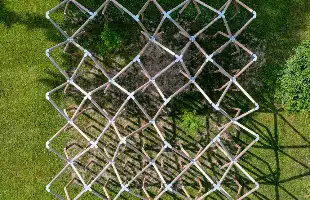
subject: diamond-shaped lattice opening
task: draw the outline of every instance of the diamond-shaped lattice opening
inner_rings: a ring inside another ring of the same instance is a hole
[[[233,83],[227,91],[225,95],[222,99],[220,107],[222,108],[229,114],[233,117],[237,119],[239,119],[246,115],[247,115],[253,112],[257,109],[256,107],[256,103],[248,93],[244,93],[241,89],[244,89],[241,85],[238,86],[234,84]],[[221,93],[224,94],[223,90]],[[240,90],[239,86],[241,86]]]
[[[161,152],[163,146],[162,145],[161,140],[153,125],[149,125],[140,133],[138,133],[130,138],[128,141],[129,144],[133,146],[136,146],[136,148],[141,150],[148,158],[148,162],[150,159],[154,159],[160,154],[160,150]],[[139,139],[136,139],[136,137],[139,137]]]
[[[78,106],[80,110],[77,115],[76,113],[74,120],[73,121],[76,126],[85,133],[88,137],[93,139],[94,141],[98,137],[108,124],[108,120],[106,116],[104,116],[104,113],[94,106],[94,104],[89,100],[85,100],[83,105]]]
[[[213,26],[212,26],[202,33],[196,38],[197,45],[202,52],[203,50],[206,54],[211,55],[216,55],[220,53],[226,48],[228,43],[229,43],[229,38],[221,35],[220,33],[224,33],[225,35],[229,35],[229,34],[225,28],[224,24],[220,24],[219,27],[220,28],[213,28]],[[235,52],[236,50],[234,49],[231,53]]]
[[[175,1],[153,0],[137,1],[128,3],[127,0],[97,1],[64,1],[45,15],[65,38],[64,42],[47,50],[46,54],[66,79],[65,83],[46,94],[46,97],[68,123],[46,143],[47,148],[56,154],[66,162],[66,168],[48,184],[47,191],[62,199],[214,199],[241,199],[246,197],[257,189],[258,185],[248,173],[237,163],[248,162],[246,151],[258,141],[258,135],[241,124],[243,118],[258,109],[258,105],[246,91],[247,86],[241,75],[257,60],[257,56],[239,41],[244,30],[256,16],[255,12],[239,1],[220,0],[211,4],[205,1],[179,0]],[[57,191],[50,190],[57,185]],[[58,84],[58,80],[54,80],[53,85]],[[51,75],[58,78],[56,74]]]
[[[106,157],[110,159],[111,161],[114,156],[114,155],[118,153],[117,150],[120,140],[118,131],[115,131],[118,129],[114,129],[117,127],[113,124],[109,124],[111,125],[107,127],[101,132],[101,134],[96,140],[97,146],[105,153]]]
[[[106,73],[102,68],[101,66],[97,65],[96,64],[92,59],[87,56],[82,60],[77,68],[71,75],[71,79],[73,79],[75,83],[79,85],[85,92],[90,92],[107,83],[108,80],[105,74]]]
[[[197,85],[194,86],[196,86],[195,91],[200,91],[201,93],[200,88],[203,92],[205,96],[206,94],[210,100],[215,104],[217,104],[224,92],[227,87],[229,82],[230,82],[230,78],[228,78],[226,72],[223,73],[219,71],[219,68],[214,64],[210,62],[207,62],[207,63],[199,68],[198,73],[200,73],[196,80]]]
[[[141,58],[140,58],[142,62],[144,67],[151,77],[153,77],[158,73],[159,73],[176,60],[175,56],[172,55],[167,51],[161,47],[153,43],[150,43],[145,50],[141,56]]]
[[[129,182],[138,172],[142,170],[144,163],[144,158],[145,156],[141,153],[136,148],[129,145],[127,146],[122,146],[118,155],[115,161],[116,168],[119,170],[119,173],[122,178],[120,179],[125,183]]]
[[[60,171],[58,178],[53,182],[51,184],[49,188],[49,189],[53,195],[54,194],[56,197],[64,199],[70,197],[68,198],[72,198],[76,197],[83,188],[81,181],[72,167],[68,166],[69,167],[64,168],[62,174]]]
[[[113,84],[108,83],[110,84],[104,85],[92,93],[92,98],[101,109],[105,111],[108,115],[110,119],[115,116],[118,111],[125,102],[125,99],[126,101],[128,95],[118,87]]]
[[[177,176],[178,175],[182,172],[182,168],[181,167],[180,162],[184,163],[185,165],[189,163],[188,159],[183,157],[182,155],[186,155],[184,153],[179,151],[175,149],[166,148],[162,154],[160,155],[156,161],[156,163],[162,176],[167,183],[168,184],[172,182]]]
[[[139,180],[143,179],[146,172],[151,170],[152,166],[150,163],[151,161],[150,155],[153,149],[148,149],[150,146],[147,144],[151,141],[146,141],[140,138],[140,142],[134,142],[131,140],[127,141],[126,147],[122,148],[115,161],[115,165],[118,170],[121,177],[122,182],[126,189],[124,188],[119,191],[118,195],[125,195],[126,192],[130,194],[139,198],[140,197],[145,195],[141,195],[142,190],[141,189],[143,185]],[[154,170],[152,173],[156,173]]]
[[[93,198],[95,196],[101,199],[107,196],[105,187],[106,183],[109,179],[110,174],[112,166],[111,166],[106,154],[103,149],[97,148],[92,148],[78,158],[75,162],[79,167],[78,168],[79,172],[85,183],[87,187],[91,188],[91,190],[86,191],[84,186],[84,190],[80,191],[79,195],[81,199],[85,199],[90,198],[90,192]]]
[[[154,35],[157,41],[161,44],[168,48],[174,52],[178,54],[181,54],[181,51],[186,45],[190,40],[183,33],[171,20],[167,19],[165,19],[160,27],[159,26],[158,33]]]
[[[134,100],[130,99],[127,103],[123,109],[122,109],[115,122],[116,125],[120,134],[124,137],[128,136],[135,132],[141,127],[145,124],[149,122],[149,121],[145,115]]]
[[[175,148],[181,152],[185,148],[187,152],[191,156],[196,153],[196,148],[198,148],[201,143],[199,139],[199,137],[200,133],[196,133],[188,132],[188,130],[183,125],[179,115],[175,113],[171,116],[167,116],[163,114],[159,116],[161,117],[157,120],[158,127],[161,131],[166,141],[168,141]]]
[[[225,175],[225,173],[227,169],[223,167],[225,164],[230,163],[230,159],[229,158],[221,149],[222,148],[219,143],[214,143],[208,147],[204,153],[203,151],[206,149],[201,150],[202,152],[203,153],[199,159],[197,159],[201,168],[214,182],[216,185]],[[197,153],[201,154],[200,152]]]
[[[135,96],[136,99],[141,105],[145,110],[148,115],[152,118],[155,116],[158,110],[162,105],[164,101],[163,99],[164,97],[156,82],[156,81],[152,83],[150,83],[146,88],[142,88],[144,89],[138,91]]]
[[[99,178],[98,181],[93,184],[92,188],[97,191],[102,195],[104,199],[113,199],[117,194],[120,187],[120,184],[116,174],[112,166],[105,168],[105,170]]]
[[[246,47],[243,44],[230,42],[226,47],[215,56],[214,57],[218,64],[222,66],[229,74],[239,76],[244,72],[253,64],[253,60],[256,59],[254,53],[252,52]]]
[[[49,142],[49,148],[51,148],[60,156],[64,159],[71,159],[73,158],[89,145],[89,141],[84,137],[82,136],[80,132],[73,127],[69,125],[67,125],[62,128],[58,133],[57,137],[50,141]]]
[[[246,6],[245,8],[239,1],[238,3],[234,2],[232,3],[231,3],[227,10],[225,14],[227,23],[232,33],[234,34],[240,31],[244,31],[244,29],[247,25],[246,24],[247,22],[248,24],[249,20],[253,20],[253,16],[252,9],[251,9]]]
[[[183,67],[183,73],[188,74],[189,72],[190,76],[194,77],[198,71],[203,65],[206,61],[206,57],[205,56],[197,47],[194,43],[191,43],[188,47],[184,49],[183,54],[183,59],[185,67]]]
[[[98,175],[103,173],[105,172],[107,167],[108,167],[108,160],[105,156],[103,151],[99,150],[99,148],[89,148],[83,152],[80,157],[79,157],[75,160],[74,161],[76,168],[77,169],[85,184],[91,187],[91,189],[94,184],[94,183],[103,184],[103,183],[99,181],[99,179]]]
[[[194,35],[205,27],[210,23],[214,21],[215,21],[218,16],[215,9],[213,7],[214,11],[206,7],[206,4],[201,4],[197,2],[193,1],[188,1],[188,3],[181,7],[173,13],[176,18],[174,16],[174,18],[178,24],[179,23],[182,28],[190,35]],[[209,5],[210,7],[213,5]]]
[[[122,70],[122,73],[114,79],[115,79],[115,81],[128,91],[131,92],[133,92],[137,90],[148,82],[147,73],[140,65],[140,64],[136,62],[129,66],[126,70]]]
[[[220,138],[223,145],[225,147],[228,149],[229,149],[229,153],[232,158],[239,156],[239,155],[246,146],[247,145],[244,145],[249,143],[244,143],[238,138],[240,137],[242,133],[240,128],[237,126],[231,125],[233,126],[231,126],[223,131]],[[242,134],[242,138],[246,141],[251,142],[253,141],[253,138],[249,135],[243,136]]]
[[[162,11],[160,10],[161,8],[157,6],[154,2],[150,1],[149,4],[144,4],[148,7],[145,7],[141,8],[140,12],[141,14],[141,18],[140,16],[143,25],[148,32],[149,34],[153,36],[154,34],[160,26],[161,20],[162,22],[163,16]]]
[[[73,1],[64,1],[57,7],[55,7],[56,9],[49,11],[48,15],[53,22],[57,24],[58,27],[60,32],[64,35],[71,36],[84,24],[91,15],[91,11],[82,5]]]
[[[227,149],[229,149],[229,153],[231,157],[237,161],[242,160],[247,161],[247,157],[248,157],[246,150],[246,149],[251,147],[255,142],[257,140],[257,136],[252,134],[241,127],[234,125],[233,125],[223,131],[221,135],[221,141],[223,145]]]
[[[153,166],[152,166],[148,168],[134,180],[131,184],[131,185],[132,190],[134,190],[136,194],[140,194],[143,198],[148,199],[154,199],[159,190],[162,185],[162,182]]]
[[[223,189],[224,189],[230,194],[233,199],[238,199],[249,195],[249,193],[252,193],[256,186],[238,167],[234,166],[227,175],[222,184]]]
[[[84,52],[76,46],[71,43],[63,43],[63,44],[53,47],[47,52],[50,60],[52,61],[54,65],[56,65],[59,70],[63,73],[67,73],[67,74],[70,78],[71,76],[77,68],[78,68],[79,64],[84,56]]]
[[[72,84],[68,83],[66,83],[59,87],[48,95],[48,99],[54,103],[54,104],[58,109],[58,110],[63,116],[67,116],[68,118],[72,118],[74,114],[74,113],[82,102],[84,98],[84,97],[83,93]]]
[[[190,199],[195,199],[195,197],[203,196],[201,195],[205,193],[206,193],[213,189],[213,186],[208,180],[195,166],[190,166],[184,173],[175,184],[176,191],[185,197],[189,198]],[[185,164],[181,163],[180,162],[180,166],[185,170],[186,166]]]
[[[176,93],[178,93],[187,89],[187,87],[183,89],[189,81],[189,79],[182,74],[181,71],[183,68],[182,64],[179,61],[178,63],[174,63],[173,65],[168,67],[163,71],[161,75],[156,78],[155,80],[158,86],[166,98],[167,98]]]

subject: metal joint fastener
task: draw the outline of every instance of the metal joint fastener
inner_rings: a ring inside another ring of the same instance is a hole
[[[139,16],[140,15],[133,15],[132,18],[137,22],[139,22],[140,21]]]
[[[50,19],[50,15],[49,17],[50,11],[47,11],[46,14],[46,18],[49,19]]]
[[[219,14],[218,18],[225,18],[225,11],[220,12],[217,14]]]

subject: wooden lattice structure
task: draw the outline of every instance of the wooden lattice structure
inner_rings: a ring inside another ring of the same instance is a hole
[[[101,199],[125,199],[124,194],[136,199],[165,199],[167,193],[182,199],[205,199],[215,192],[229,199],[243,199],[258,189],[259,185],[243,168],[238,162],[243,155],[258,141],[259,136],[242,124],[240,120],[259,109],[259,105],[238,82],[238,77],[242,74],[257,60],[257,56],[236,39],[256,17],[256,12],[238,0],[229,0],[218,9],[201,0],[183,0],[175,7],[166,11],[161,5],[159,0],[147,0],[138,13],[134,14],[117,0],[105,0],[94,12],[75,0],[65,0],[54,8],[47,12],[46,16],[67,40],[45,51],[46,55],[59,70],[67,81],[46,94],[46,98],[57,110],[67,122],[46,144],[47,149],[57,154],[65,163],[64,167],[47,186],[46,190],[60,199],[73,199],[88,198],[90,194]],[[96,55],[79,44],[77,38],[83,31],[97,16],[104,15],[111,5],[120,10],[120,15],[126,15],[138,24],[141,28],[141,36],[147,39],[147,43],[133,60],[112,76],[103,66]],[[171,144],[166,136],[164,127],[160,118],[165,108],[181,93],[189,87],[193,87],[200,93],[211,107],[227,121],[223,124],[217,125],[218,131],[208,144],[199,146],[197,151],[191,152],[181,143]],[[174,18],[175,14],[181,15],[191,3],[197,10],[197,19],[202,12],[201,8],[207,9],[213,12],[214,18],[194,35],[190,35]],[[228,79],[226,83],[217,89],[222,94],[215,102],[196,81],[209,63],[216,67],[218,72]],[[226,71],[216,60],[216,56],[226,49],[229,45],[233,45],[237,52],[243,50],[251,57],[250,61],[233,75]],[[88,19],[71,35],[52,19],[51,14],[62,9],[66,15],[71,6],[79,9]],[[150,45],[154,45],[172,56],[175,60],[154,74],[149,73],[142,59]],[[161,27],[165,21],[171,22],[187,40],[186,44],[178,54],[160,42],[159,37]],[[227,38],[226,42],[209,55],[196,39],[204,33],[214,24],[222,19],[226,31],[218,31],[217,36]],[[233,86],[240,92],[253,104],[252,108],[242,114],[240,108],[234,108],[237,113],[233,116],[227,112],[222,104],[225,97]],[[54,59],[52,53],[57,49],[68,50],[72,46],[84,53],[79,63],[71,74]],[[105,81],[97,87],[87,89],[78,84],[80,70],[86,63],[90,64],[103,75]],[[174,72],[187,81],[180,88],[167,95],[157,83],[158,79],[177,64],[181,67]],[[238,30],[233,34],[225,16],[228,7],[233,7],[237,13],[239,7],[254,15]],[[135,65],[144,76],[142,84],[137,84],[134,90],[130,90],[118,82],[119,78]],[[136,128],[120,128],[119,124],[125,123],[122,115],[128,104],[132,104],[143,116],[143,122],[136,124]],[[205,61],[194,73],[190,71],[183,58],[190,46],[195,46],[204,57]],[[154,32],[150,32],[144,25],[143,20],[145,11],[150,4],[154,4],[161,14],[161,20]],[[152,115],[146,106],[142,105],[137,95],[146,91],[150,86],[158,93],[160,103]],[[64,109],[54,100],[55,93],[75,91],[79,96],[80,104]],[[224,184],[233,168],[241,173],[254,187],[243,192],[244,188],[237,178],[231,179],[231,184],[235,184],[236,195],[232,196]],[[103,99],[112,87],[125,97],[119,107],[112,113],[98,101],[114,101],[110,98]],[[232,129],[246,133],[253,137],[246,145],[232,144],[236,151],[232,152],[226,143],[230,143],[229,134]],[[219,177],[215,179],[209,174],[212,167],[205,160],[206,154],[212,154],[217,151],[222,161],[216,163],[219,171],[223,169],[223,173],[217,173]],[[101,125],[96,136],[88,134],[86,130],[93,130],[95,126],[87,119],[82,117],[85,113]],[[63,194],[53,190],[53,186],[63,183]],[[57,144],[57,137],[68,137],[68,142]],[[166,163],[165,159],[177,159]],[[163,156],[167,154],[173,154],[173,156]],[[64,149],[60,151],[55,147]]]

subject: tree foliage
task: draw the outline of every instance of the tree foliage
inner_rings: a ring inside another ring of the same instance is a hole
[[[204,125],[204,123],[201,117],[199,117],[196,113],[196,111],[191,112],[187,111],[185,111],[181,117],[181,125],[182,127],[187,133],[188,134],[192,136],[197,136],[198,133],[203,129]]]
[[[279,88],[277,92],[277,96],[287,108],[291,111],[295,111],[310,110],[310,41],[306,41],[301,44],[295,49],[295,54],[288,60],[282,73],[280,79],[279,84]]]
[[[100,53],[104,54],[108,52],[112,52],[120,49],[122,44],[120,36],[118,33],[111,30],[110,29],[106,23],[104,26],[104,30],[101,34],[100,40],[101,39],[100,47],[99,47],[101,52]]]

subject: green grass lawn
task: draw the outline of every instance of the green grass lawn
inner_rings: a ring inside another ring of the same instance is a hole
[[[61,168],[62,163],[60,159],[45,149],[45,142],[65,123],[45,98],[45,93],[54,87],[60,84],[63,79],[45,56],[44,51],[61,40],[55,28],[44,18],[45,12],[56,5],[60,1],[54,0],[47,1],[39,0],[18,1],[14,0],[2,0],[0,4],[0,105],[1,118],[0,122],[1,128],[0,141],[1,145],[0,152],[0,199],[13,200],[53,199],[45,190],[45,186]],[[249,199],[277,199],[281,200],[292,199],[305,200],[310,198],[310,118],[308,113],[291,114],[280,110],[274,103],[272,98],[275,78],[275,72],[281,70],[281,66],[291,54],[293,49],[301,40],[310,39],[310,2],[306,0],[270,0],[262,1],[250,0],[246,2],[258,12],[258,18],[247,31],[247,35],[255,41],[248,46],[252,48],[263,46],[264,62],[261,73],[257,74],[258,78],[263,77],[268,86],[258,92],[257,98],[262,107],[260,111],[250,117],[247,122],[250,127],[261,135],[261,140],[250,152],[242,163],[261,184],[261,188]]]
[[[45,49],[55,44],[58,37],[53,34],[54,30],[44,18],[44,12],[55,5],[59,1],[35,1],[1,1],[0,4],[0,63],[1,67],[0,72],[0,90],[1,130],[0,139],[1,143],[0,164],[0,199],[51,199],[50,195],[46,193],[44,187],[60,167],[61,161],[45,149],[45,141],[53,135],[62,124],[61,118],[56,113],[45,99],[45,93],[52,88],[52,85],[46,85],[43,80],[49,78],[48,71],[56,71],[44,54]]]

